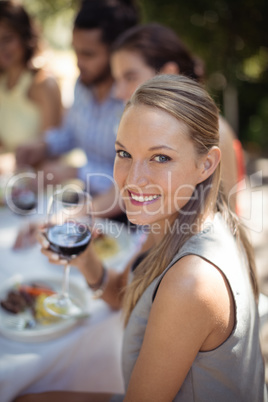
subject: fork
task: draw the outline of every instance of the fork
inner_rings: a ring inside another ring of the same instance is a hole
[[[6,328],[10,329],[23,330],[27,328],[31,329],[35,327],[36,325],[36,320],[28,313],[23,313],[25,314],[15,315],[10,315],[4,318],[4,323],[6,327]]]

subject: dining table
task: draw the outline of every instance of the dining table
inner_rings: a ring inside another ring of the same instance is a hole
[[[41,329],[20,329],[10,330],[0,308],[0,402],[11,402],[16,397],[24,394],[58,390],[71,391],[123,393],[124,387],[121,366],[121,352],[123,336],[123,323],[121,311],[113,311],[102,299],[95,299],[83,276],[76,268],[72,267],[70,274],[70,290],[81,298],[86,314],[81,318],[72,318]],[[63,266],[50,264],[48,260],[40,251],[40,247],[38,243],[15,250],[13,246],[19,230],[32,222],[44,219],[46,211],[44,204],[37,215],[21,216],[16,214],[6,205],[0,205],[0,301],[4,296],[8,289],[16,283],[28,283],[32,281],[44,281],[49,284],[60,284],[63,277]],[[119,246],[118,252],[113,257],[109,257],[104,261],[104,265],[120,272],[139,249],[147,234],[132,231],[118,223],[109,220],[99,221],[101,227],[111,236],[115,238]],[[261,293],[259,307],[261,327],[267,323],[268,315],[268,297]]]
[[[6,323],[0,314],[0,402],[9,402],[19,395],[57,390],[89,392],[107,392],[118,393],[123,392],[123,382],[121,370],[121,350],[123,331],[123,324],[121,312],[112,310],[102,299],[95,299],[82,274],[73,266],[70,273],[70,287],[83,296],[84,307],[87,314],[83,318],[68,319],[57,325],[45,328],[38,333],[35,329],[21,330],[15,329],[15,334],[7,329]],[[14,250],[13,245],[19,229],[35,219],[35,216],[26,217],[16,215],[6,206],[0,206],[0,299],[10,284],[22,281],[44,279],[53,283],[54,280],[59,283],[63,275],[63,267],[58,265],[52,265],[40,251],[40,244],[35,244],[26,248]],[[107,259],[107,266],[120,271],[138,249],[140,243],[137,239],[137,235],[126,230],[118,236],[121,249],[116,258]]]

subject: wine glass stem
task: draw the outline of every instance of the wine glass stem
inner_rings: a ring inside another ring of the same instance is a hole
[[[64,298],[68,298],[69,296],[69,279],[70,265],[71,264],[67,263],[64,268],[64,274],[62,286],[61,297]]]

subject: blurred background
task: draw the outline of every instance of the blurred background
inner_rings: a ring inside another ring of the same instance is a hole
[[[248,183],[244,191],[240,191],[239,198],[242,217],[258,226],[258,230],[249,230],[255,250],[261,291],[268,296],[267,238],[268,234],[268,83],[268,0],[193,0],[189,1],[177,0],[137,0],[141,13],[142,22],[158,22],[173,28],[196,56],[203,60],[205,65],[207,87],[223,114],[236,132],[245,152]],[[51,70],[57,78],[61,87],[63,104],[66,109],[72,104],[74,86],[78,73],[75,57],[71,45],[73,19],[80,4],[80,0],[20,0],[30,14],[34,16],[44,39],[42,51],[35,61],[36,66],[45,67]],[[266,315],[262,325],[261,335],[266,367],[266,379],[268,384],[268,321]],[[259,197],[260,203],[254,205],[253,200],[254,193]],[[259,216],[254,219],[254,211]]]
[[[207,86],[220,108],[222,113],[233,127],[243,145],[244,149],[252,156],[268,156],[268,85],[268,2],[264,0],[194,0],[190,1],[174,0],[137,0],[141,10],[142,22],[159,22],[167,25],[174,29],[196,55],[203,59],[205,64]],[[61,87],[64,106],[68,107],[72,103],[73,85],[78,74],[71,45],[71,37],[73,17],[80,4],[79,0],[22,0],[23,4],[35,18],[44,37],[44,54],[35,60],[37,64],[46,64],[58,77]]]

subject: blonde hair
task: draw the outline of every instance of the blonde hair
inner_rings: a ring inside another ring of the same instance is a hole
[[[189,228],[199,227],[196,223],[200,224],[205,214],[209,211],[220,211],[239,243],[243,245],[248,259],[251,280],[255,296],[259,295],[252,249],[244,231],[237,218],[229,209],[219,188],[220,184],[220,163],[213,174],[203,182],[197,185],[192,197],[179,212],[170,229],[165,235],[160,244],[152,248],[149,253],[134,271],[132,282],[126,288],[123,305],[126,325],[134,307],[145,290],[155,278],[162,273],[185,242],[194,234],[192,230],[187,233],[174,230],[175,226],[179,227],[186,223]],[[165,111],[187,126],[189,137],[192,141],[197,155],[204,155],[214,146],[218,146],[219,142],[219,111],[213,100],[202,86],[196,82],[182,75],[158,75],[138,87],[127,104],[125,110],[135,105],[145,105]]]

